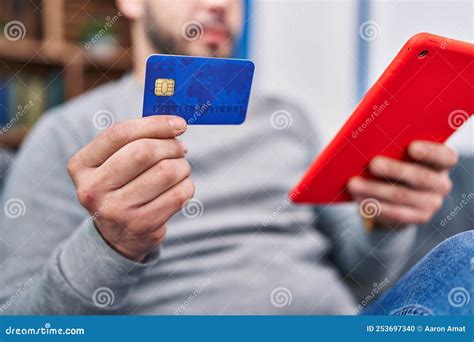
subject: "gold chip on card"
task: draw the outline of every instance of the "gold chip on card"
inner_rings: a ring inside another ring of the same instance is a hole
[[[166,79],[158,78],[155,82],[155,95],[158,96],[173,96],[175,88],[175,80],[173,79]]]

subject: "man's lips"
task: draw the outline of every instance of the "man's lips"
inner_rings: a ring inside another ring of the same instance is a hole
[[[211,27],[204,27],[203,38],[202,38],[205,43],[212,44],[221,44],[225,42],[230,39],[230,34],[228,30],[223,28]]]

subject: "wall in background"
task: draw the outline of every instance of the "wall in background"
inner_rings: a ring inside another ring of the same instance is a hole
[[[369,7],[368,19],[376,22],[379,30],[377,38],[367,43],[368,52],[367,65],[363,65],[369,85],[373,83],[409,37],[418,32],[425,31],[472,42],[474,38],[473,28],[474,8],[473,2],[469,0],[419,1],[371,0],[350,1],[294,0],[255,0],[252,9],[252,28],[251,55],[257,63],[257,73],[256,84],[266,92],[286,94],[303,104],[312,114],[315,122],[320,128],[322,140],[326,142],[334,135],[355,107],[359,99],[360,77],[358,70],[363,62],[360,58],[358,47],[359,38],[359,6],[365,1]],[[472,120],[451,139],[450,143],[460,151],[473,153],[474,125]]]
[[[372,8],[373,16],[380,27],[380,35],[370,52],[370,64],[369,79],[372,84],[398,51],[407,38],[419,32],[428,32],[451,38],[472,42],[474,41],[474,2],[470,0],[448,0],[428,1],[375,1]],[[450,140],[449,144],[461,152],[474,154],[474,122],[471,118]]]
[[[354,107],[353,85],[356,73],[356,46],[354,42],[354,36],[356,1],[265,1],[255,0],[252,9],[252,36],[251,53],[256,63],[256,85],[266,92],[282,94],[292,100],[300,102],[311,112],[315,122],[322,130],[324,141],[332,136],[340,124],[342,118]]]

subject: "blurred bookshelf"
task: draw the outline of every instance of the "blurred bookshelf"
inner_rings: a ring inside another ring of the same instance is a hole
[[[0,147],[14,149],[20,146],[22,140],[43,112],[83,93],[101,84],[118,78],[131,69],[131,47],[127,20],[117,9],[113,0],[1,0],[0,17]]]

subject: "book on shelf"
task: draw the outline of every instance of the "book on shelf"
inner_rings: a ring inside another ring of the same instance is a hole
[[[7,128],[16,127],[31,128],[41,115],[50,108],[61,104],[64,100],[64,89],[63,78],[57,70],[47,75],[34,75],[21,72],[13,76],[0,75],[0,127]]]
[[[1,0],[0,13],[0,29],[11,34],[14,39],[21,37],[27,36],[32,39],[40,39],[42,34],[41,21],[41,0]]]

